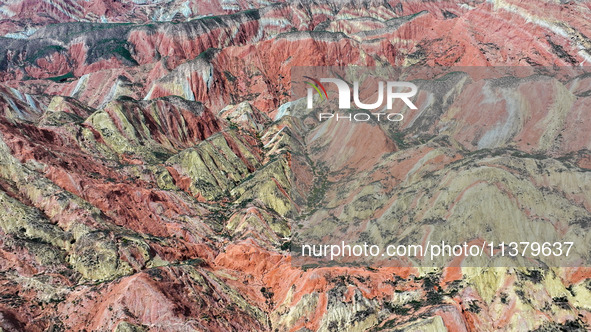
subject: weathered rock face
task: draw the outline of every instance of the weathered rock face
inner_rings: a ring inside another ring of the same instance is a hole
[[[388,64],[401,65],[419,64],[432,65],[573,65],[590,61],[589,27],[587,22],[564,12],[589,9],[569,4],[558,6],[547,2],[550,15],[540,15],[539,8],[520,2],[475,3],[435,6],[420,2],[389,4],[376,2],[361,8],[355,4],[336,5],[322,2],[280,4],[223,16],[196,18],[186,22],[151,24],[126,24],[70,23],[40,27],[29,39],[5,39],[1,46],[0,79],[29,92],[72,96],[93,107],[99,107],[123,94],[137,99],[176,95],[203,102],[214,110],[249,99],[260,109],[273,113],[275,108],[287,100],[290,66],[355,64],[372,66]],[[522,33],[515,32],[514,25],[523,26]],[[511,30],[510,38],[503,34],[505,30]],[[38,81],[33,78],[48,78],[52,80]]]
[[[308,231],[310,217],[361,221],[349,232],[366,233],[373,243],[385,244],[403,228],[420,242],[425,236],[462,240],[469,232],[502,219],[512,221],[497,228],[506,232],[542,229],[548,234],[574,234],[587,243],[591,217],[591,135],[589,117],[591,78],[585,74],[569,80],[531,78],[532,73],[479,81],[466,67],[446,76],[443,91],[436,91],[423,81],[417,100],[424,112],[407,112],[402,126],[300,120],[290,103],[291,67],[334,65],[386,66],[538,66],[585,66],[591,59],[590,7],[586,3],[545,1],[443,2],[405,1],[182,1],[16,1],[0,3],[0,92],[0,329],[11,331],[309,331],[407,330],[411,331],[588,330],[591,323],[591,270],[583,267],[559,268],[482,268],[340,267],[304,268],[294,265],[289,252],[292,234]],[[482,220],[460,232],[426,233],[434,219],[468,223],[468,218]],[[329,223],[313,230],[316,237],[344,235],[342,225]],[[511,103],[526,103],[515,113]],[[480,109],[467,110],[475,102]],[[490,104],[491,97],[504,101]]]
[[[25,38],[38,29],[49,24],[72,22],[126,23],[167,22],[181,22],[196,17],[229,14],[270,4],[276,1],[241,0],[221,1],[209,1],[205,2],[192,0],[183,2],[169,2],[158,0],[119,2],[104,0],[89,2],[73,2],[60,0],[47,2],[41,2],[29,0],[6,2],[0,5],[0,31],[2,35],[8,34],[12,37]]]

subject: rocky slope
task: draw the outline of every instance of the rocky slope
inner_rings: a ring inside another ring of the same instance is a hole
[[[315,1],[265,2],[254,1],[184,2],[136,1],[131,2],[13,1],[0,4],[0,156],[0,329],[8,331],[397,331],[588,330],[591,323],[591,270],[584,267],[393,267],[380,262],[363,267],[301,267],[290,258],[290,239],[307,231],[317,237],[363,233],[379,245],[400,237],[399,229],[409,230],[412,239],[419,242],[439,219],[462,224],[476,218],[481,221],[460,233],[448,229],[430,236],[459,240],[501,219],[512,222],[495,227],[500,232],[543,230],[549,237],[570,234],[586,244],[591,210],[591,138],[586,114],[590,103],[591,80],[587,74],[568,79],[536,76],[527,70],[508,80],[478,81],[466,66],[586,66],[591,59],[590,4],[575,2],[530,2],[513,0],[488,2],[358,1],[347,2]],[[407,112],[401,126],[310,121],[299,115],[290,100],[291,67],[315,65],[413,66],[458,66],[458,72],[447,76],[441,92],[424,83],[417,98],[421,112]],[[352,228],[329,222],[315,229],[310,221],[329,217],[363,222]],[[503,102],[488,102],[491,96],[507,96]],[[475,102],[482,108],[468,111]],[[528,106],[512,108],[516,101]]]

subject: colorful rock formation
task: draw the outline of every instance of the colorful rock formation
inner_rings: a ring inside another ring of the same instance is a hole
[[[368,234],[374,243],[387,243],[399,229],[416,230],[412,235],[419,242],[436,220],[479,221],[470,227],[481,229],[500,220],[511,221],[497,228],[506,232],[543,229],[549,234],[573,234],[587,244],[591,217],[591,137],[587,115],[591,98],[591,81],[586,74],[568,80],[555,78],[528,79],[534,72],[511,78],[511,93],[504,102],[488,103],[481,84],[464,68],[446,77],[445,91],[422,90],[416,98],[425,112],[407,113],[401,126],[310,121],[297,115],[297,105],[290,100],[291,70],[294,66],[527,66],[586,66],[591,60],[591,7],[586,2],[513,0],[444,2],[404,1],[183,1],[42,1],[16,0],[0,4],[0,174],[0,331],[467,331],[588,330],[591,325],[591,270],[584,267],[464,267],[424,268],[377,265],[364,267],[316,267],[295,265],[289,253],[293,237],[310,229],[305,221],[325,217],[364,220],[347,232]],[[341,231],[340,225],[327,223],[314,236],[336,235]],[[451,231],[434,235],[462,241],[467,235]],[[515,101],[526,101],[527,107],[510,108]],[[503,84],[489,91],[502,95]],[[481,110],[467,109],[477,101]],[[363,136],[371,125],[373,135]]]

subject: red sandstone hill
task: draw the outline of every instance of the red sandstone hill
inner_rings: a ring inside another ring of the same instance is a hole
[[[0,4],[0,165],[0,330],[13,331],[518,331],[588,330],[591,323],[591,270],[581,267],[456,267],[436,268],[392,267],[382,263],[353,267],[302,267],[292,262],[290,241],[305,234],[323,239],[361,233],[376,244],[402,239],[420,241],[433,237],[480,241],[469,234],[503,219],[511,222],[498,225],[501,235],[516,231],[587,242],[591,216],[591,141],[589,117],[591,82],[588,74],[557,78],[533,70],[542,66],[587,66],[591,60],[590,4],[573,1],[463,1],[457,2],[387,1],[46,1],[13,1]],[[440,89],[423,82],[417,101],[424,112],[407,114],[402,126],[319,122],[299,116],[297,104],[290,104],[291,71],[294,66],[349,66],[455,66],[459,72],[445,77]],[[532,72],[522,76],[478,81],[465,66],[532,66]],[[444,222],[464,223],[465,227],[433,232]],[[489,101],[510,89],[512,95],[501,102]],[[335,220],[315,229],[314,220]],[[580,246],[576,252],[583,260],[589,252]],[[515,101],[527,106],[511,108]]]

